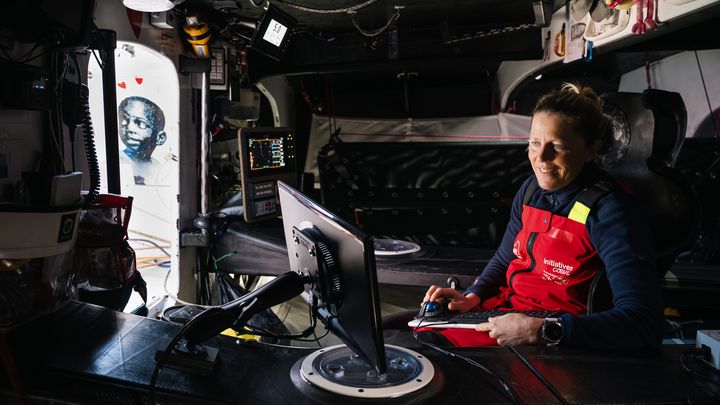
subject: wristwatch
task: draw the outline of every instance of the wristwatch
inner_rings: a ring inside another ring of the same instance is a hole
[[[563,336],[563,327],[561,319],[557,318],[545,318],[543,325],[541,329],[541,342],[549,346],[553,346],[559,344]]]

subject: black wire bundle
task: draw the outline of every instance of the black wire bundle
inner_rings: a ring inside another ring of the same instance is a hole
[[[84,205],[86,209],[95,202],[100,191],[100,173],[94,140],[94,134],[89,106],[89,91],[87,86],[82,85],[80,95],[81,117],[81,125],[83,130],[83,134],[87,161],[90,178],[90,183],[89,192],[86,197]]]
[[[703,347],[686,351],[681,354],[680,361],[681,367],[690,374],[696,384],[705,391],[710,393],[715,399],[720,399],[720,380],[708,376],[693,368],[688,364],[688,360],[692,358],[703,363],[707,363],[707,359],[710,355],[708,347]],[[718,375],[718,370],[708,363],[709,369]]]
[[[200,305],[212,305],[212,295],[210,285],[210,272],[212,256],[210,252],[211,248],[209,247],[202,250],[204,251],[199,251],[197,255],[197,269],[198,285],[197,300]]]
[[[44,161],[44,169],[47,174],[53,176],[59,174],[65,173],[64,150],[64,140],[62,128],[62,93],[64,80],[68,69],[69,59],[68,54],[57,49],[53,48],[51,52],[50,65],[50,86],[52,90],[52,94],[53,102],[47,116],[47,126],[49,130],[49,135],[45,138],[44,151],[53,151],[43,155]]]
[[[216,272],[216,286],[218,293],[218,300],[220,303],[224,303],[232,301],[237,298],[247,293],[248,292],[234,282],[228,273],[222,272]]]

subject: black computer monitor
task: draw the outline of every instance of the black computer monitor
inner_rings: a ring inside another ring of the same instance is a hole
[[[293,132],[290,128],[274,127],[241,128],[238,135],[241,169],[241,179],[243,194],[244,216],[247,222],[273,218],[279,216],[279,209],[277,205],[276,181],[281,180],[289,184],[295,184],[297,180],[297,173]]]
[[[308,292],[319,317],[329,330],[339,338],[353,351],[381,373],[386,373],[386,361],[381,322],[378,287],[372,238],[355,227],[322,207],[303,194],[282,182],[278,182],[278,186],[286,241],[291,270],[313,278],[313,284]]]
[[[272,4],[269,5],[251,41],[250,48],[276,60],[280,60],[287,47],[297,24],[296,20],[291,16]]]

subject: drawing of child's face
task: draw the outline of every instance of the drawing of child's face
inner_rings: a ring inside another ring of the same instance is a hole
[[[165,142],[166,136],[164,129],[164,117],[162,111],[159,107],[149,100],[139,97],[129,97],[121,102],[118,112],[119,126],[119,134],[122,141],[126,148],[125,153],[134,160],[149,160],[156,146],[161,145]]]

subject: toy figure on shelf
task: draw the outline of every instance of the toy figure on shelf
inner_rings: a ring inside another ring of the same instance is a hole
[[[631,29],[634,35],[642,34],[649,30],[656,28],[656,23],[653,17],[655,8],[655,0],[632,0],[636,8],[636,22]],[[643,9],[647,7],[647,13],[645,18],[643,18]]]

